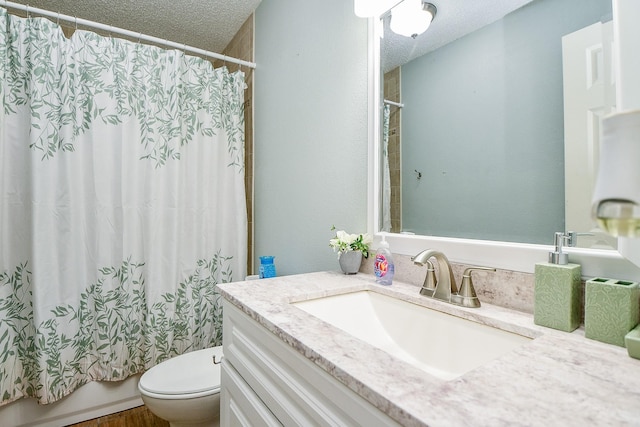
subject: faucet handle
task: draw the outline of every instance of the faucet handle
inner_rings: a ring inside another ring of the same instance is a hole
[[[426,262],[427,266],[427,272],[423,286],[420,290],[420,294],[431,297],[434,294],[437,282],[434,266],[432,262],[427,260]]]
[[[473,270],[496,271],[496,268],[484,267],[472,267],[464,270],[462,281],[459,292],[455,300],[461,305],[468,307],[480,307],[480,302],[476,294],[472,281],[471,275]]]

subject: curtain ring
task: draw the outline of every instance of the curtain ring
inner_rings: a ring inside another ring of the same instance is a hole
[[[56,23],[59,27],[60,23],[60,13],[58,10]]]
[[[26,16],[27,18],[31,17],[29,15],[29,4],[27,4],[26,7]]]
[[[74,16],[75,27],[75,31],[79,30],[78,29],[78,27],[77,16]]]
[[[140,44],[141,42],[141,32],[139,32],[137,43]]]

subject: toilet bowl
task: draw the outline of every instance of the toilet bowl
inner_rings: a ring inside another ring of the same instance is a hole
[[[167,360],[153,367],[144,373],[140,379],[138,386],[143,401],[149,410],[157,416],[169,422],[172,427],[219,427],[220,409],[220,361],[222,357],[222,346],[186,353]]]

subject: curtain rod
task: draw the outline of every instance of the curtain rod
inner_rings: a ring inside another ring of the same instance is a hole
[[[404,104],[396,102],[389,100],[384,99],[383,101],[386,105],[387,104],[399,107],[399,108],[403,108],[404,106]]]
[[[107,25],[84,19],[49,11],[48,10],[36,8],[4,0],[0,0],[0,5],[10,8],[26,11],[27,14],[32,13],[49,17],[54,18],[58,21],[61,20],[73,23],[77,26],[78,24],[83,26],[101,30],[111,33],[115,33],[130,37],[134,39],[141,40],[186,51],[236,64],[243,65],[250,68],[256,68],[256,63],[243,60],[213,52],[151,36],[120,28]]]

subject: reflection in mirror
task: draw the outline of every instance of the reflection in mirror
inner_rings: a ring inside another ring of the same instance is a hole
[[[591,237],[581,239],[581,246],[602,248],[616,245],[614,240],[599,232],[590,217],[591,188],[597,163],[599,119],[615,109],[611,67],[605,62],[610,55],[611,36],[605,36],[612,13],[610,0],[535,0],[466,35],[452,33],[455,40],[445,44],[442,34],[448,25],[455,25],[461,18],[447,13],[448,5],[491,3],[466,0],[451,0],[438,5],[438,14],[429,30],[415,39],[405,38],[402,45],[385,29],[381,59],[384,75],[384,99],[400,104],[389,103],[386,139],[390,195],[382,207],[381,218],[388,218],[383,230],[434,236],[455,237],[512,242],[549,244],[555,231],[569,230],[592,233]],[[405,63],[403,55],[389,54],[390,49],[421,53],[423,41],[435,33],[439,47]]]

